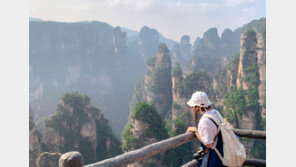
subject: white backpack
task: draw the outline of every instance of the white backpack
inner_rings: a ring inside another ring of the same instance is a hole
[[[223,118],[219,112],[215,110],[214,110],[218,117],[218,121],[213,115],[207,114],[205,114],[201,117],[207,117],[213,120],[218,126],[218,130],[217,134],[218,134],[220,130],[222,135],[223,149],[223,158],[217,149],[214,145],[214,149],[222,161],[223,165],[230,167],[235,167],[242,166],[246,158],[246,154],[244,146],[241,144],[239,140],[235,135],[231,128],[225,122]]]

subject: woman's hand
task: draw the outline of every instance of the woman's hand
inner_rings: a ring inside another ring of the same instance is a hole
[[[188,127],[187,131],[186,132],[186,133],[191,132],[193,132],[197,130],[197,128],[195,127]]]

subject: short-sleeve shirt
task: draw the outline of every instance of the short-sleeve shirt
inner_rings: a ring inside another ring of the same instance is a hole
[[[217,127],[214,122],[210,119],[206,117],[202,117],[199,122],[198,126],[198,130],[199,134],[205,145],[207,145],[213,143],[214,143],[214,139],[216,134],[217,134]],[[213,115],[215,118],[219,118],[213,109],[205,113]]]

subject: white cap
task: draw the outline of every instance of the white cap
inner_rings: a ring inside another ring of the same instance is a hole
[[[199,106],[202,107],[209,107],[207,106],[211,105],[211,103],[209,99],[208,98],[207,94],[204,92],[196,91],[198,92],[193,93],[191,99],[186,103],[191,107]]]

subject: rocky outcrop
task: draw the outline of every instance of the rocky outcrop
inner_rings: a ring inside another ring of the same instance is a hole
[[[90,100],[88,96],[82,96],[75,92],[70,93],[66,93],[61,99],[61,101],[58,105],[57,112],[45,120],[44,131],[44,142],[46,146],[48,151],[59,152],[66,152],[76,150],[80,152],[85,158],[84,159],[86,164],[100,160],[101,160],[107,157],[118,155],[121,151],[120,147],[120,143],[113,134],[111,128],[110,128],[100,110],[90,105]]]
[[[165,124],[161,117],[156,110],[153,104],[141,103],[137,103],[131,111],[129,121],[122,134],[123,138],[123,148],[125,152],[137,149],[164,139],[168,138],[167,130],[165,128]],[[155,166],[166,166],[164,160],[164,153],[162,153],[157,155],[139,162],[134,163],[127,166],[132,167]]]
[[[161,114],[159,115],[165,116],[170,108],[172,101],[172,92],[171,69],[171,61],[170,57],[169,52],[165,44],[160,44],[156,56],[149,59],[146,64],[146,71],[142,79],[138,83],[134,91],[134,95],[133,100],[131,103],[131,108],[136,103],[145,101],[146,102],[155,104],[156,110]]]

